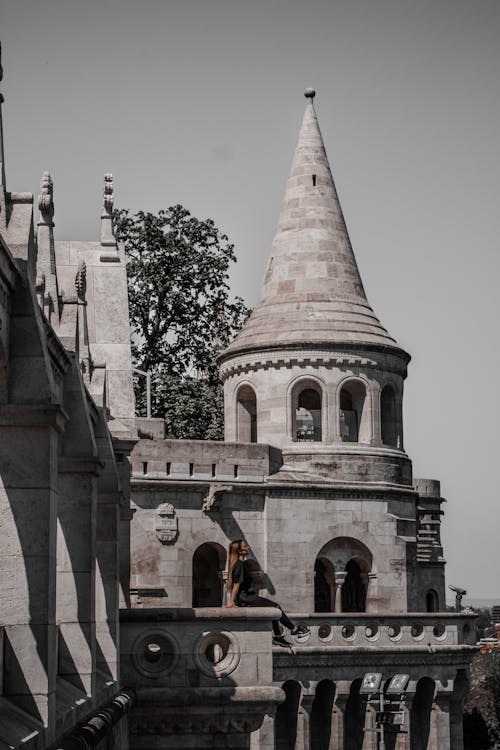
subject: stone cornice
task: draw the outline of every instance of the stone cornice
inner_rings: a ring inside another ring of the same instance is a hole
[[[18,427],[25,426],[44,427],[42,426],[53,427],[59,432],[63,432],[66,424],[70,420],[64,409],[59,404],[48,404],[44,405],[34,404],[6,404],[0,406],[0,426],[13,426]]]
[[[459,667],[469,664],[479,650],[474,646],[459,645],[449,647],[421,646],[409,648],[378,649],[374,648],[360,648],[326,649],[322,651],[313,648],[306,650],[302,649],[293,653],[286,653],[278,648],[273,649],[273,663],[274,679],[280,681],[289,677],[288,670],[292,671],[301,668],[305,670],[317,667],[342,668],[365,667],[402,666],[412,667],[427,666]]]
[[[411,487],[383,486],[371,486],[367,484],[362,485],[323,483],[315,485],[310,482],[278,482],[274,483],[266,482],[250,482],[232,479],[232,494],[262,492],[270,498],[321,498],[334,496],[340,496],[344,499],[361,499],[377,501],[386,501],[392,499],[405,499],[413,501],[415,497],[414,491]],[[205,494],[213,482],[205,480],[175,479],[152,479],[132,477],[131,484],[136,490],[151,492],[164,492],[170,490],[189,492],[195,491]]]
[[[58,469],[59,473],[92,474],[98,476],[102,471],[105,464],[98,457],[88,456],[79,457],[67,456],[59,456]]]
[[[290,485],[286,484],[267,485],[267,495],[271,498],[320,498],[339,494],[342,498],[361,499],[379,501],[386,501],[390,499],[402,499],[414,500],[414,494],[411,488],[398,488],[394,486],[382,487],[375,487],[365,484],[358,487],[347,484],[338,484],[312,485],[308,483],[301,484],[290,482]]]
[[[219,356],[220,374],[223,381],[233,375],[263,369],[277,369],[295,366],[308,367],[357,367],[365,369],[375,369],[387,372],[392,372],[406,378],[407,368],[410,357],[402,350],[396,348],[355,345],[352,349],[346,344],[339,352],[339,346],[327,343],[320,345],[301,347],[296,345],[286,346],[276,346],[271,349],[235,350]]]

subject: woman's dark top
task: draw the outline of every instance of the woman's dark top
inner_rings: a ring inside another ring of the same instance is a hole
[[[232,571],[232,583],[234,584],[239,583],[240,585],[236,599],[236,604],[241,607],[240,597],[242,593],[244,597],[249,594],[253,595],[254,593],[252,578],[246,561],[237,560],[234,565]]]

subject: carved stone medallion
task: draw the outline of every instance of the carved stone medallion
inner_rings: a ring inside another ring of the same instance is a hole
[[[178,520],[176,515],[174,506],[169,503],[162,503],[157,507],[156,528],[156,535],[160,542],[165,544],[175,542],[178,535]]]

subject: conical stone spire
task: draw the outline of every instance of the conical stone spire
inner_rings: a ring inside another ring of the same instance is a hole
[[[243,329],[222,355],[222,359],[236,352],[276,348],[303,347],[309,345],[336,346],[340,344],[397,346],[395,341],[382,326],[368,303],[351,245],[332,176],[313,103],[315,92],[309,88],[305,93],[307,103],[281,209],[277,230],[259,302]]]

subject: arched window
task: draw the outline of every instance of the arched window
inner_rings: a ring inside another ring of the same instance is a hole
[[[300,442],[322,442],[322,394],[320,386],[315,383],[301,383],[294,393],[294,440]]]
[[[342,388],[340,394],[339,412],[340,420],[340,434],[342,442],[369,442],[370,435],[369,418],[365,407],[366,399],[366,390],[364,384],[359,381],[349,381]]]
[[[318,557],[315,562],[314,571],[314,612],[331,612],[335,611],[335,573],[332,563],[326,558],[322,558]]]
[[[315,604],[325,607],[327,602],[332,607],[329,611],[362,612],[366,611],[366,603],[369,575],[372,570],[373,561],[371,552],[363,543],[356,539],[347,537],[338,537],[326,543],[320,550],[316,560],[315,569]],[[327,611],[319,608],[314,611]],[[330,588],[330,594],[327,588],[328,583]]]
[[[257,409],[256,396],[254,390],[248,385],[244,385],[238,390],[237,399],[237,442],[249,442],[253,443],[257,442]]]
[[[225,567],[226,553],[221,545],[214,543],[204,543],[194,552],[192,563],[192,607],[205,607],[222,606],[224,585],[222,573]]]
[[[381,435],[383,444],[392,447],[398,447],[398,428],[396,411],[395,394],[392,386],[386,385],[381,392],[380,401],[381,427]]]
[[[360,565],[356,560],[352,559],[347,562],[345,569],[346,576],[341,588],[342,612],[364,612],[366,609],[366,583]]]
[[[429,589],[426,594],[426,612],[439,612],[439,601],[437,593],[434,589]]]

